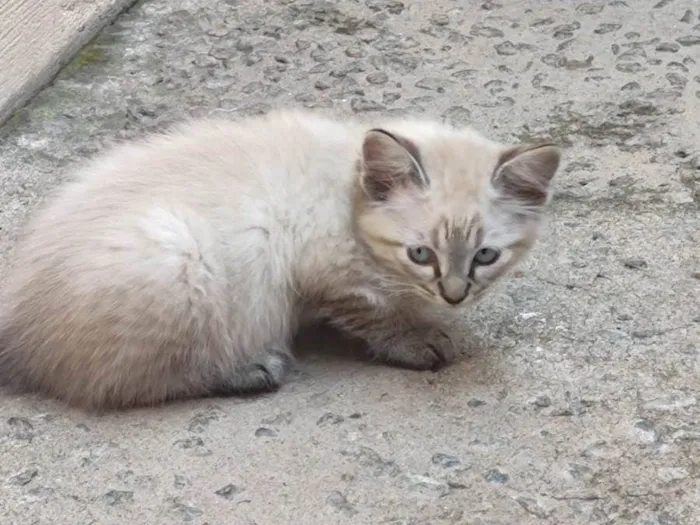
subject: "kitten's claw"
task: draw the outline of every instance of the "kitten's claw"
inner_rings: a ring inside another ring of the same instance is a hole
[[[439,348],[431,344],[427,344],[428,348],[433,352],[435,356],[435,360],[433,364],[430,369],[431,371],[436,372],[442,368],[447,364],[447,359],[443,353]]]
[[[257,363],[250,368],[250,375],[253,383],[260,384],[264,391],[274,391],[278,390],[282,383],[284,378],[293,365],[293,359],[289,354],[279,351],[272,351],[266,357],[264,363]]]
[[[289,353],[277,350],[270,350],[261,361],[239,369],[213,388],[211,392],[213,396],[224,397],[243,395],[251,395],[275,392],[279,389],[285,377],[292,367],[294,360]]]
[[[453,359],[454,351],[454,345],[451,339],[444,331],[434,328],[422,328],[398,335],[380,346],[373,349],[375,357],[382,359],[392,365],[420,371],[430,370],[437,371],[444,367]]]

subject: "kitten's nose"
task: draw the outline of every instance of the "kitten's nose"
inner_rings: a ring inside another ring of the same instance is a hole
[[[452,305],[456,305],[462,302],[467,296],[469,289],[469,284],[466,280],[456,276],[451,276],[447,275],[439,283],[439,287],[441,294],[445,301]]]

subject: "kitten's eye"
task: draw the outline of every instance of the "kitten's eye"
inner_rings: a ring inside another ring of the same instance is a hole
[[[481,248],[476,254],[473,261],[477,264],[484,266],[490,265],[496,262],[496,261],[500,256],[500,251],[492,248]]]
[[[426,246],[420,246],[416,247],[412,247],[408,248],[407,253],[410,260],[416,264],[422,265],[426,265],[431,264],[436,260],[436,256],[434,251],[430,248]]]

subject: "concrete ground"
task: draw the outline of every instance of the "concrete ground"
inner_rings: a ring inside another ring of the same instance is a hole
[[[17,109],[24,105],[58,73],[84,45],[94,38],[100,30],[129,5],[133,4],[134,0],[3,0],[0,11],[0,125]]]
[[[190,401],[153,409],[95,416],[69,409],[54,401],[29,397],[0,396],[0,524],[291,524],[474,525],[587,524],[690,525],[700,523],[700,2],[691,0],[401,2],[397,0],[327,1],[148,0],[137,4],[109,27],[42,92],[0,130],[0,242],[4,266],[24,218],[73,167],[111,141],[134,137],[187,115],[257,113],[272,107],[293,105],[372,114],[423,113],[474,126],[495,138],[508,141],[550,139],[568,146],[548,229],[533,258],[496,296],[464,316],[465,352],[455,365],[436,374],[411,372],[365,363],[332,334],[313,334],[299,344],[304,355],[294,380],[277,394],[252,400],[226,399]]]

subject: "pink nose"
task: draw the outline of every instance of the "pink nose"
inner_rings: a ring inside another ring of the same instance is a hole
[[[467,296],[469,289],[469,284],[466,280],[456,276],[445,276],[439,283],[440,292],[445,301],[453,305],[461,303]]]

